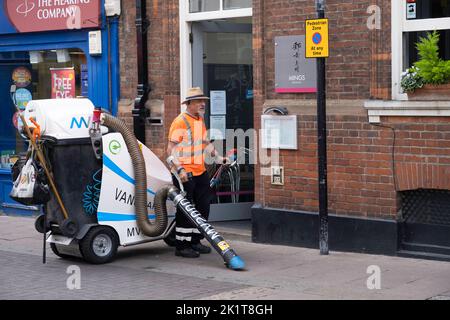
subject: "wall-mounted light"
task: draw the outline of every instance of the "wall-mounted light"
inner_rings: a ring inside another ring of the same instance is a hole
[[[325,0],[317,0],[315,1],[316,3],[316,10],[319,11],[324,11],[325,9]]]
[[[38,51],[29,51],[30,63],[33,64],[37,64],[43,62],[44,59],[43,56],[42,52]]]
[[[101,30],[98,30],[94,31],[90,31],[88,35],[89,41],[89,54],[92,55],[101,55],[102,53],[102,45]]]
[[[263,114],[267,115],[273,113],[284,116],[289,114],[289,112],[287,108],[285,107],[276,106],[274,107],[270,107],[265,110],[264,110]]]
[[[119,0],[105,0],[105,4],[104,2],[106,16],[119,16],[121,12],[121,1]]]
[[[57,62],[60,63],[69,62],[71,60],[69,52],[67,49],[62,49],[60,50],[56,50],[57,56]]]

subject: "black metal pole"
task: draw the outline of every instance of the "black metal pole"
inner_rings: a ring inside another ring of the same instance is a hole
[[[136,138],[140,141],[145,144],[145,123],[146,119],[149,115],[149,113],[145,106],[150,90],[148,80],[148,52],[147,37],[148,21],[146,15],[146,0],[136,0],[136,19],[137,65],[138,79],[137,92],[137,96],[135,99],[134,109],[132,110],[134,131]]]
[[[47,207],[46,209],[47,204],[44,204],[43,207],[43,245],[43,264],[46,264],[46,250],[47,224]]]
[[[329,251],[328,244],[328,212],[327,167],[327,143],[326,114],[326,62],[325,58],[317,58],[317,84],[318,88],[317,103],[317,115],[318,137],[318,168],[319,190],[319,239],[320,255],[328,255]],[[325,18],[325,1],[316,0],[317,15],[319,19]]]

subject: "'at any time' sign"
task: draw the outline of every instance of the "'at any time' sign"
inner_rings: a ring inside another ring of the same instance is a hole
[[[324,58],[329,56],[328,29],[328,19],[315,19],[313,20],[306,20],[306,58]]]

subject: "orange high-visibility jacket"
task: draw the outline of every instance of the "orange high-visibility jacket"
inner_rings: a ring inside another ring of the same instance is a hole
[[[205,155],[204,153],[207,141],[206,128],[204,121],[202,117],[197,118],[185,112],[179,115],[172,123],[169,132],[169,141],[176,143],[176,147],[174,149],[174,155],[187,172],[192,172],[193,176],[198,176],[202,174],[206,171],[205,162]]]

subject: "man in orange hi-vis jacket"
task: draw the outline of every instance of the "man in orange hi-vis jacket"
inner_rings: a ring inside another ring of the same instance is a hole
[[[209,182],[209,177],[205,165],[205,156],[208,154],[215,158],[217,163],[225,163],[230,160],[219,156],[212,143],[207,140],[206,128],[203,117],[208,98],[199,87],[188,89],[186,100],[181,103],[186,105],[186,111],[181,113],[172,123],[169,132],[167,153],[169,157],[173,157],[172,165],[171,169],[177,171],[182,182],[188,200],[192,203],[205,219],[208,219],[210,207],[211,193]],[[200,243],[200,241],[203,237],[200,233],[184,215],[180,210],[177,210],[176,217],[176,248],[175,255],[188,258],[198,258],[200,254],[211,253],[211,248]],[[173,178],[174,185],[179,187],[177,179]],[[189,174],[193,176],[189,180]]]

